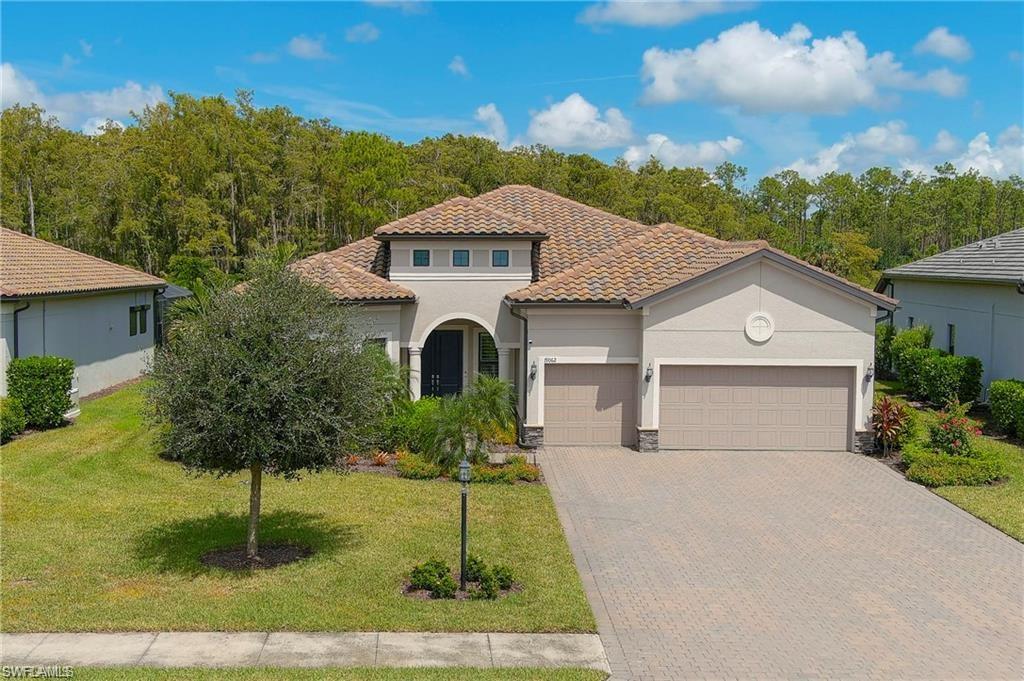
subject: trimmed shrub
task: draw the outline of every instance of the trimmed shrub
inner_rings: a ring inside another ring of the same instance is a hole
[[[927,400],[926,387],[926,366],[932,358],[940,354],[939,350],[928,348],[919,348],[913,347],[906,350],[900,355],[899,366],[899,377],[908,395],[915,399]]]
[[[439,560],[431,560],[414,567],[410,574],[410,586],[414,589],[430,591],[432,598],[453,598],[457,590],[457,585],[447,565]]]
[[[908,479],[929,487],[983,485],[1005,478],[1007,474],[1004,464],[999,459],[988,457],[972,457],[952,456],[928,450],[916,444],[906,448],[903,453],[904,462],[909,464],[906,474]]]
[[[0,397],[0,443],[5,443],[9,441],[16,435],[22,432],[27,427],[27,421],[25,413],[20,401],[18,399],[10,397]]]
[[[392,450],[406,449],[415,453],[422,453],[427,447],[433,434],[433,423],[440,404],[439,398],[431,397],[424,397],[416,401],[403,400],[395,406],[395,410],[385,424],[385,448]]]
[[[903,362],[907,352],[913,349],[925,349],[930,348],[933,334],[931,328],[926,325],[898,331],[890,342],[890,354],[893,367],[902,380],[905,375],[905,368]]]
[[[977,358],[968,356],[953,356],[933,349],[925,358],[918,370],[923,397],[933,404],[944,405],[954,400],[962,402],[974,402],[980,396],[981,388],[982,364]]]
[[[517,441],[517,432],[516,425],[514,422],[503,426],[496,423],[490,423],[485,425],[483,430],[485,442],[503,445],[514,445]]]
[[[498,583],[499,588],[503,590],[508,590],[514,585],[514,573],[510,567],[506,565],[497,565],[493,567],[493,574]]]
[[[400,477],[411,479],[434,479],[440,477],[442,473],[441,468],[418,455],[407,451],[400,451],[396,457],[396,469]]]
[[[989,404],[993,421],[998,428],[1007,433],[1014,433],[1020,438],[1024,439],[1024,381],[1014,379],[993,381],[990,385],[989,392]]]
[[[465,577],[467,581],[479,581],[483,572],[486,570],[486,563],[476,555],[471,554],[467,556],[466,571]]]
[[[23,407],[28,425],[39,428],[47,428],[59,426],[63,423],[65,413],[71,409],[72,403],[69,393],[71,388],[74,371],[74,362],[67,358],[47,356],[34,356],[12,359],[7,370],[9,396],[18,400]]]
[[[498,581],[494,572],[491,568],[484,567],[481,571],[478,577],[478,587],[471,592],[471,598],[493,600],[498,597],[500,589]]]
[[[929,426],[929,437],[931,445],[940,452],[950,456],[961,457],[969,457],[973,455],[973,438],[981,434],[977,424],[966,415],[971,403],[961,404],[955,401],[949,404],[945,410],[937,414],[938,420]]]
[[[894,371],[892,357],[892,343],[896,333],[895,327],[887,323],[882,323],[875,326],[875,364],[876,370],[880,378],[891,378]]]

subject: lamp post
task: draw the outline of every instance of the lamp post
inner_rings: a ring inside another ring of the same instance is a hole
[[[459,465],[458,477],[461,484],[461,542],[460,565],[460,590],[466,591],[467,549],[467,520],[468,486],[470,480],[471,468],[469,463],[465,457]]]

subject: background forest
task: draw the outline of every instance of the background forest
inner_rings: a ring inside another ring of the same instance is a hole
[[[2,112],[0,219],[3,225],[192,286],[198,278],[208,284],[236,276],[247,254],[290,243],[303,255],[332,248],[371,234],[375,227],[456,195],[473,196],[505,184],[530,184],[647,224],[670,221],[725,239],[763,239],[814,264],[871,287],[882,269],[1024,225],[1024,179],[1015,175],[999,181],[973,173],[957,173],[951,163],[937,167],[931,176],[874,167],[859,175],[829,173],[813,181],[789,170],[749,182],[744,168],[725,162],[710,173],[700,168],[667,169],[653,159],[634,171],[623,160],[611,166],[585,154],[565,154],[540,146],[502,150],[495,142],[479,137],[449,135],[406,145],[374,133],[342,130],[326,120],[306,120],[283,107],[255,108],[250,93],[239,92],[235,100],[174,94],[168,103],[146,108],[129,128],[111,125],[95,137],[64,129],[39,108],[14,106]]]

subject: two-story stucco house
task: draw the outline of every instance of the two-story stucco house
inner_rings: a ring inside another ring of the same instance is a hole
[[[156,340],[155,312],[158,292],[168,285],[160,278],[8,229],[0,228],[0,395],[6,395],[6,371],[11,358],[35,355],[49,355],[69,358],[75,361],[78,395],[85,396],[141,375],[153,351]]]
[[[339,300],[361,304],[372,319],[373,330],[395,361],[410,367],[410,390],[415,397],[457,393],[480,372],[499,376],[517,384],[522,442],[531,445],[621,444],[649,449],[779,449],[852,450],[870,442],[875,314],[896,307],[892,298],[860,287],[771,248],[764,242],[728,243],[676,225],[646,226],[528,186],[507,186],[474,198],[456,198],[378,228],[373,236],[299,262],[294,266],[305,276],[326,286]]]
[[[984,368],[983,383],[985,398],[990,381],[1009,378],[1024,379],[1024,229],[1018,229],[928,257],[886,271],[875,290],[900,298],[900,303],[890,320],[898,329],[927,324],[934,331],[933,345],[954,354],[974,356],[981,360]]]

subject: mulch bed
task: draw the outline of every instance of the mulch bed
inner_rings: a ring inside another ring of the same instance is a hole
[[[313,549],[305,545],[286,544],[268,544],[260,546],[258,558],[250,559],[246,556],[246,546],[241,546],[211,550],[201,556],[200,561],[208,567],[215,567],[233,571],[244,571],[256,569],[269,569],[306,559],[314,553]]]

